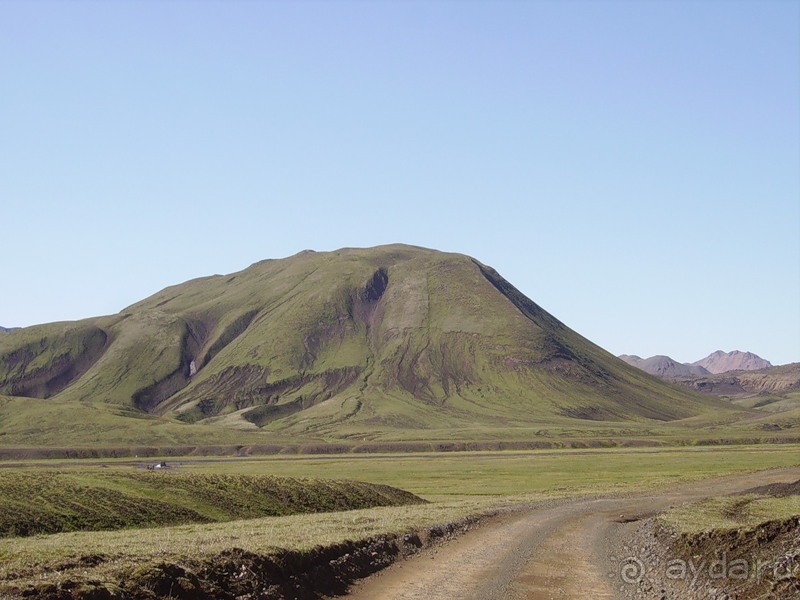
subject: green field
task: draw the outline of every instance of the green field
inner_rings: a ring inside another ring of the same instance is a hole
[[[646,449],[474,453],[397,454],[378,456],[308,456],[174,461],[176,473],[146,474],[126,463],[110,461],[106,469],[88,467],[80,461],[58,461],[59,477],[87,485],[115,481],[130,495],[154,495],[150,474],[162,478],[156,489],[162,496],[171,487],[165,483],[191,477],[214,482],[229,490],[248,478],[282,477],[355,479],[402,488],[430,500],[431,504],[372,508],[351,511],[244,519],[215,523],[127,529],[123,531],[88,531],[0,539],[0,581],[4,586],[19,582],[20,576],[60,580],[85,576],[104,581],[116,581],[135,566],[207,558],[234,547],[264,555],[289,550],[306,552],[316,547],[388,533],[403,533],[516,504],[570,496],[602,494],[619,494],[656,489],[703,478],[800,464],[800,449],[796,446],[757,446],[728,448]],[[11,473],[35,479],[52,472],[52,463],[33,463],[25,469],[10,469]],[[103,557],[93,566],[84,563],[92,556]],[[200,509],[204,502],[194,499],[194,509]]]
[[[280,476],[355,478],[398,487],[431,500],[442,500],[479,496],[499,497],[522,494],[583,494],[646,490],[681,481],[688,481],[732,473],[800,464],[800,445],[765,445],[718,448],[692,448],[531,451],[527,452],[424,453],[353,456],[262,457],[190,463],[181,468],[198,472],[213,473],[265,474]]]

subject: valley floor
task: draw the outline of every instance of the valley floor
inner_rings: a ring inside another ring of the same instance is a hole
[[[238,519],[226,522],[128,528],[116,531],[87,531],[0,538],[0,597],[80,598],[153,599],[168,598],[320,598],[351,593],[353,598],[473,598],[478,599],[661,598],[657,572],[632,580],[629,570],[653,555],[638,553],[651,515],[674,506],[776,482],[800,480],[800,448],[789,444],[728,447],[386,454],[382,455],[281,456],[228,459],[170,459],[170,470],[160,474],[159,500],[171,501],[167,493],[173,483],[195,476],[226,485],[243,499],[239,483],[252,476],[353,479],[403,488],[430,503],[311,514]],[[128,494],[139,494],[140,465],[111,460],[99,465],[76,460],[31,462],[0,470],[23,475],[57,471],[74,482],[114,482]],[[392,564],[386,571],[351,588],[352,583]],[[675,599],[691,597],[675,587]]]

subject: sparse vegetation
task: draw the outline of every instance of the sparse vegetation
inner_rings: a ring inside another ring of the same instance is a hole
[[[681,534],[690,535],[701,534],[705,532],[750,529],[768,521],[788,519],[800,515],[800,494],[783,497],[774,497],[754,495],[728,496],[711,498],[701,502],[674,508],[660,517],[663,522]]]

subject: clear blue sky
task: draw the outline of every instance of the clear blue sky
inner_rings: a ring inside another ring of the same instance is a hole
[[[753,351],[776,363],[800,361],[800,3],[792,1],[454,2],[148,2],[0,1],[0,219],[3,247],[0,325],[15,326],[113,313],[165,286],[198,276],[236,271],[260,259],[287,256],[306,248],[321,250],[402,242],[469,254],[493,266],[538,304],[612,353],[665,354],[691,362],[717,349]]]

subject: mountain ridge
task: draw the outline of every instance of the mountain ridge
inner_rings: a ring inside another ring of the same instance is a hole
[[[670,380],[704,376],[741,370],[748,371],[764,369],[773,366],[770,362],[751,352],[743,352],[736,350],[729,352],[718,350],[704,358],[691,363],[681,363],[666,355],[657,355],[644,359],[636,355],[623,354],[617,357],[622,360],[655,376]]]
[[[731,353],[719,351],[711,354],[709,361],[704,360],[689,364],[676,364],[668,357],[652,357],[646,360],[634,355],[621,355],[621,359],[656,376],[700,393],[726,399],[737,406],[772,414],[782,413],[782,419],[792,427],[800,421],[792,421],[792,415],[800,410],[800,363],[774,366],[752,353],[735,351]],[[713,368],[735,367],[750,367],[713,373],[698,364],[705,363]],[[775,430],[776,424],[770,423],[765,428]],[[761,368],[754,368],[764,364],[769,365]]]
[[[707,375],[710,372],[700,365],[692,364],[680,363],[669,357],[664,355],[657,355],[644,359],[636,355],[620,355],[618,358],[650,374],[666,379],[680,377],[687,377]]]

